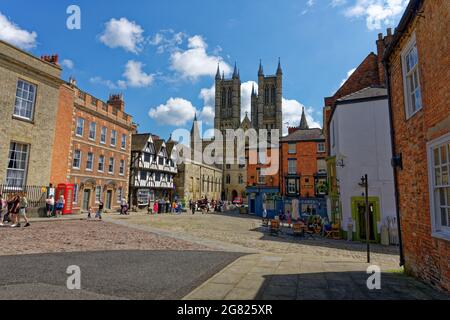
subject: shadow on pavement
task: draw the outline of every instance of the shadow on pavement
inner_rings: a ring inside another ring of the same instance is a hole
[[[332,272],[330,273],[315,273],[284,275],[269,275],[264,277],[265,279],[256,297],[257,300],[448,300],[448,296],[444,293],[436,290],[412,278],[408,277],[403,274],[389,273],[381,273],[381,290],[369,290],[366,283],[370,275],[363,272]]]

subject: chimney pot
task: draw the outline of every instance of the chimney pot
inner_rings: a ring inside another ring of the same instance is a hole
[[[380,33],[378,35],[378,40],[383,40],[383,35],[384,34]]]

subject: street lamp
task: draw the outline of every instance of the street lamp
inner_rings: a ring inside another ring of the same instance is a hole
[[[361,178],[361,182],[359,185],[364,188],[365,188],[365,207],[366,213],[365,211],[366,221],[366,233],[367,253],[367,263],[370,263],[371,259],[370,254],[370,223],[369,219],[370,219],[369,209],[369,205],[368,184],[368,176],[367,174]]]

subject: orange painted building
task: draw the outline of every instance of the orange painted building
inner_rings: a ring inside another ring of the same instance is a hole
[[[247,186],[274,187],[278,188],[280,185],[280,177],[279,173],[280,169],[280,153],[279,148],[275,149],[268,148],[267,151],[266,156],[258,158],[258,153],[257,149],[247,149]],[[274,174],[264,175],[264,170],[268,170]]]

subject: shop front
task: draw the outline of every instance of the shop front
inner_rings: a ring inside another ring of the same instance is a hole
[[[263,217],[265,212],[267,212],[267,217],[272,219],[280,213],[283,209],[283,203],[280,194],[280,189],[271,187],[248,187],[246,191],[248,198],[249,213],[258,216]]]

